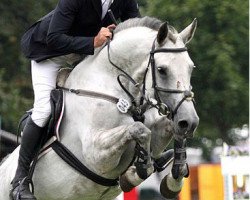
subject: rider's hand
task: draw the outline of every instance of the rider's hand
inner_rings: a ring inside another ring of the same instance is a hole
[[[95,35],[94,42],[94,47],[96,48],[102,46],[108,39],[108,38],[112,39],[112,32],[115,28],[116,27],[113,23],[111,26],[110,24],[107,28],[103,27],[101,29],[97,35],[96,37]]]

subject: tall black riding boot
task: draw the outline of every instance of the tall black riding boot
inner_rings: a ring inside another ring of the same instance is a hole
[[[12,182],[13,189],[11,190],[10,195],[11,199],[16,200],[36,200],[36,198],[32,193],[29,188],[29,183],[27,179],[27,178],[32,160],[36,157],[40,149],[41,143],[41,141],[43,137],[44,128],[42,128],[36,125],[31,118],[29,118],[26,125],[25,126],[23,133],[20,149],[19,154],[18,165],[15,176]]]

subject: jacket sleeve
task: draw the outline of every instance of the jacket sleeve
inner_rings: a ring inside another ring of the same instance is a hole
[[[141,17],[139,10],[138,4],[136,0],[127,0],[125,5],[123,9],[122,15],[121,16],[121,20],[124,21],[130,18]]]
[[[81,2],[82,1],[76,0],[59,0],[59,2],[56,8],[50,23],[46,39],[47,44],[49,48],[60,52],[69,53],[87,54],[88,55],[94,54],[94,48],[93,43],[94,37],[80,37],[76,36],[76,37],[68,35],[70,29],[74,21],[76,15],[79,10]]]

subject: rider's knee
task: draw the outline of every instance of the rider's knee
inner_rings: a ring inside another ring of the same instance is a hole
[[[52,106],[48,105],[41,110],[38,109],[38,110],[34,108],[33,112],[31,116],[31,117],[35,124],[36,124],[41,127],[45,127],[51,115],[51,107]]]

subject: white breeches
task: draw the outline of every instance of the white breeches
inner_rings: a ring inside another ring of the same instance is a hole
[[[41,127],[45,126],[48,120],[51,113],[50,96],[51,90],[55,89],[56,85],[56,80],[58,72],[59,68],[60,70],[61,65],[54,62],[50,60],[46,60],[38,63],[34,61],[31,61],[31,65],[32,81],[34,93],[34,102],[33,111],[31,117],[35,124],[36,124]]]
[[[31,117],[35,124],[41,127],[45,126],[49,118],[51,113],[50,96],[51,90],[56,89],[56,80],[58,73],[59,69],[63,66],[68,66],[72,67],[76,63],[80,62],[84,57],[84,55],[80,55],[71,53],[71,54],[65,55],[57,57],[52,58],[38,63],[32,60],[31,65],[32,81],[34,93],[34,102],[33,111]]]

